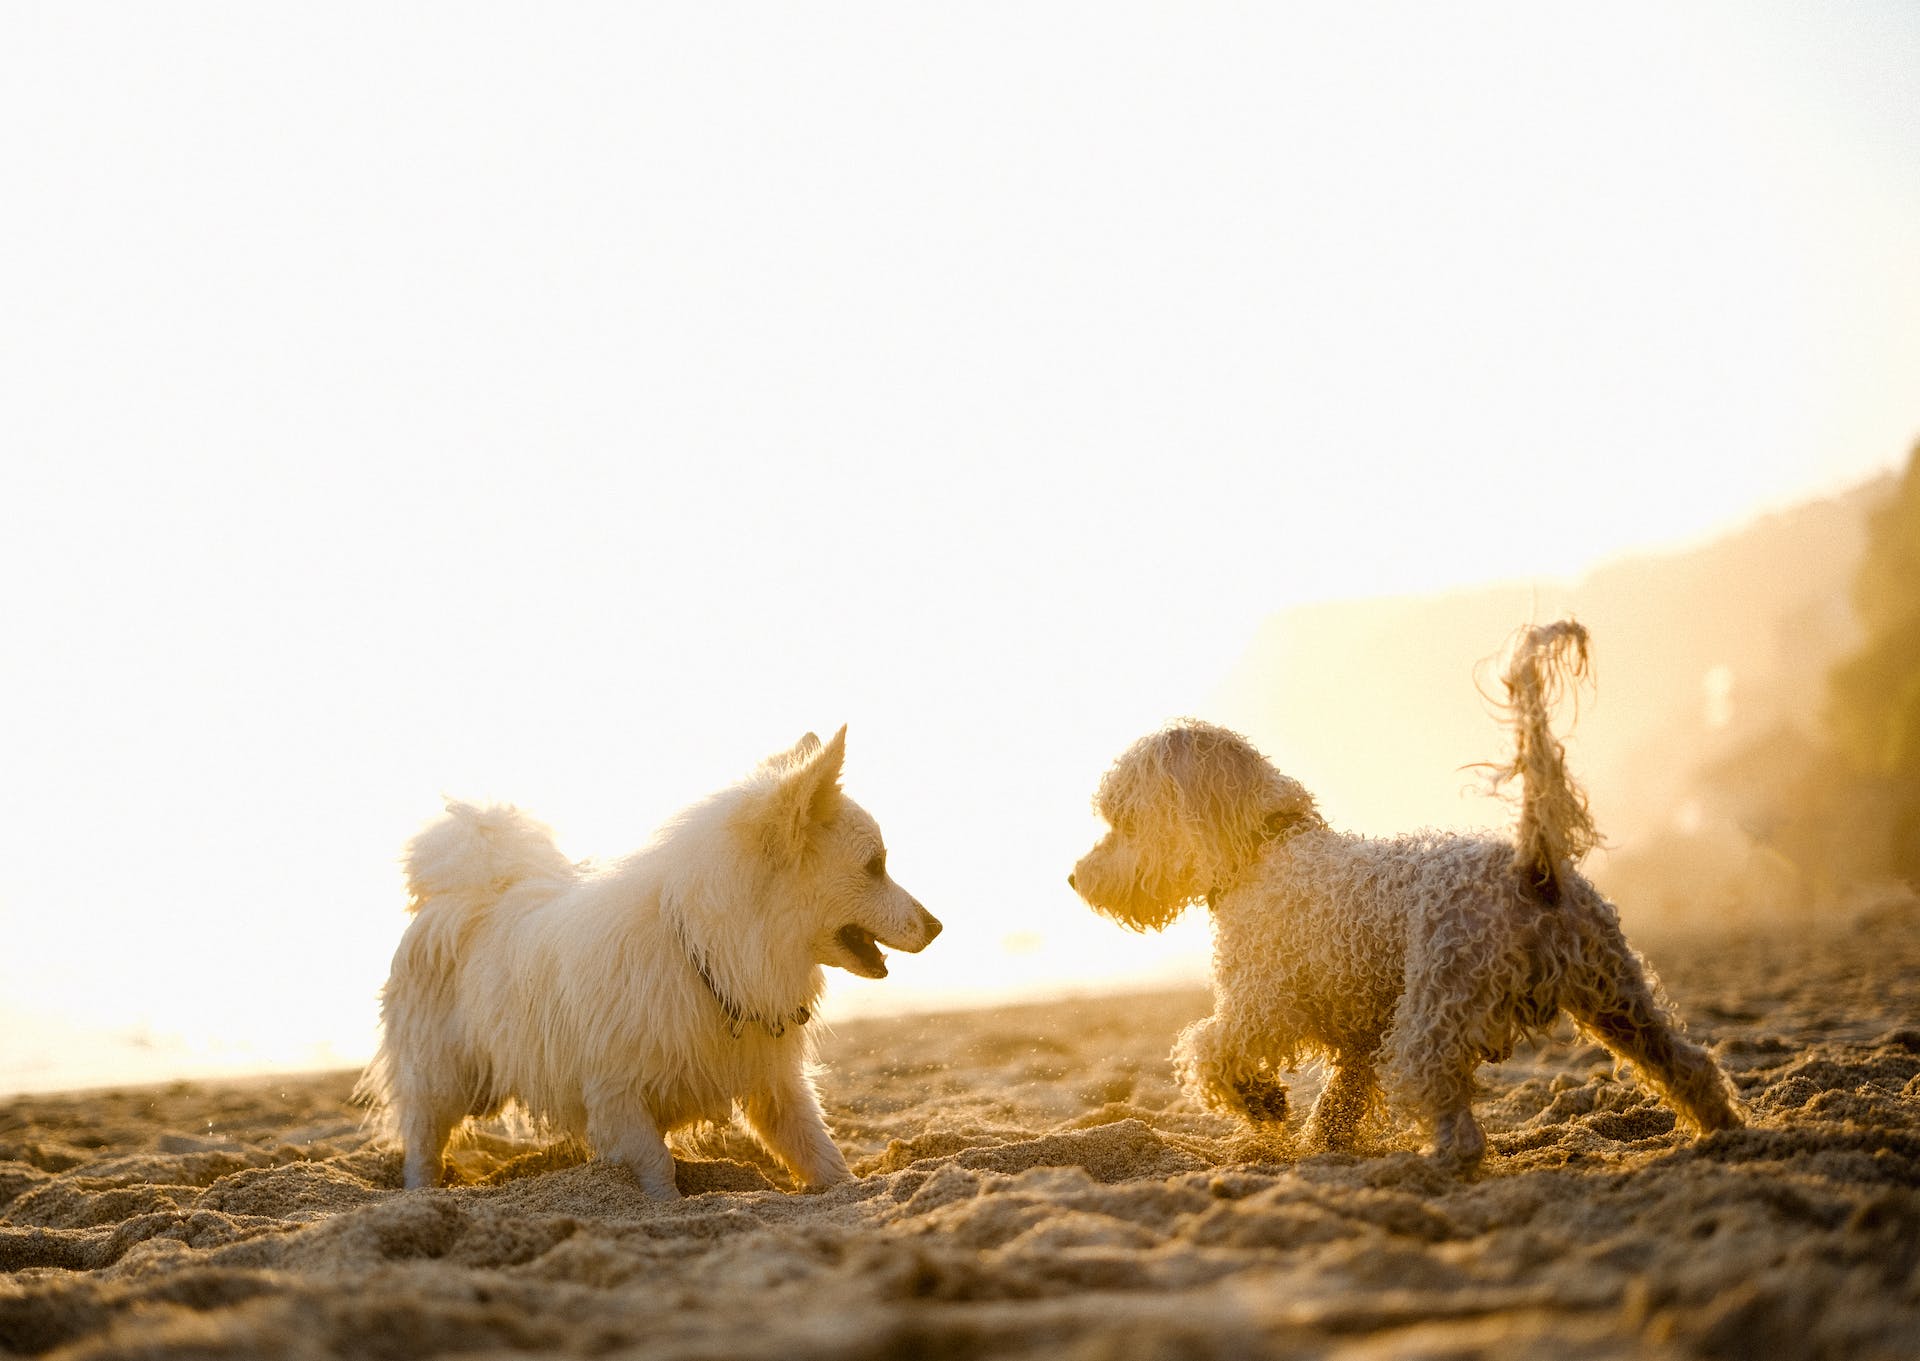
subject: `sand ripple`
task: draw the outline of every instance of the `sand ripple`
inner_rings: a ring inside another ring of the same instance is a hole
[[[1482,1074],[1494,1157],[1472,1181],[1437,1173],[1388,1130],[1370,1156],[1296,1158],[1284,1130],[1262,1138],[1195,1109],[1172,1088],[1164,1055],[1174,1029],[1206,1005],[1201,994],[1166,994],[850,1025],[830,1040],[829,1110],[861,1180],[820,1196],[785,1195],[778,1171],[737,1130],[712,1131],[681,1150],[682,1203],[655,1204],[620,1170],[493,1131],[453,1159],[459,1187],[403,1194],[396,1154],[369,1144],[346,1100],[352,1075],[14,1099],[0,1113],[0,1349],[62,1357],[564,1355],[737,1358],[1011,1356],[1086,1358],[1525,1355],[1893,1358],[1920,1355],[1920,912],[1902,900],[1835,931],[1655,944],[1670,988],[1733,1075],[1755,1124],[1693,1143],[1596,1049],[1564,1034]]]

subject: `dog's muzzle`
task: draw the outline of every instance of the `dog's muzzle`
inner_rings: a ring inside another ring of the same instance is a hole
[[[942,923],[915,902],[910,928],[897,934],[878,935],[855,923],[846,924],[835,933],[835,942],[852,963],[840,965],[861,976],[878,979],[888,975],[886,958],[880,949],[881,945],[907,953],[920,953],[943,931]]]
[[[943,923],[916,903],[915,909],[922,938],[917,945],[896,947],[908,953],[917,953],[926,948],[943,930]]]

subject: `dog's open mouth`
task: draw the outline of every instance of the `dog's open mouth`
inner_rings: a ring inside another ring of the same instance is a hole
[[[878,947],[873,934],[852,923],[842,927],[836,934],[836,941],[856,963],[848,966],[852,972],[868,978],[881,978],[887,976],[888,969],[885,957]]]

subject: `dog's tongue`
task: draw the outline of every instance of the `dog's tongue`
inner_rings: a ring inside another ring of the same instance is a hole
[[[887,976],[887,965],[884,956],[877,946],[875,936],[852,923],[839,929],[837,940],[874,978]]]

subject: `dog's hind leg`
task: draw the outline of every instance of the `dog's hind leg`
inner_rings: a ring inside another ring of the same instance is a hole
[[[747,1095],[740,1103],[748,1123],[765,1147],[786,1166],[799,1183],[809,1189],[821,1189],[853,1179],[847,1163],[828,1132],[818,1097],[810,1084],[798,1076],[776,1080],[767,1087]]]
[[[1621,937],[1608,941],[1597,966],[1570,988],[1563,1002],[1575,1021],[1615,1055],[1632,1063],[1644,1080],[1689,1123],[1702,1132],[1739,1126],[1744,1122],[1734,1108],[1728,1081],[1710,1055],[1681,1034],[1674,1017],[1660,1002],[1643,967]]]
[[[403,1184],[408,1189],[439,1186],[444,1170],[444,1150],[450,1134],[464,1112],[437,1101],[427,1092],[403,1092],[395,1098],[395,1118],[404,1149]]]
[[[589,1093],[588,1138],[598,1156],[629,1168],[649,1196],[670,1201],[681,1197],[675,1178],[675,1162],[657,1122],[637,1094],[626,1092],[615,1093]]]

